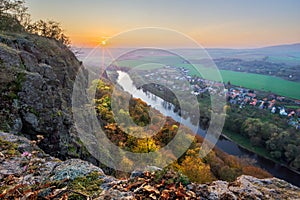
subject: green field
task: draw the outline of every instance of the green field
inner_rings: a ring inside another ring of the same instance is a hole
[[[200,65],[196,65],[186,64],[182,63],[178,58],[161,57],[150,58],[146,58],[135,60],[129,60],[119,61],[118,64],[120,66],[124,66],[131,67],[145,64],[146,63],[157,62],[159,59],[159,63],[166,64],[178,67],[183,67],[189,70],[189,75],[196,75],[204,78],[210,80],[227,82],[230,81],[232,85],[235,85],[251,89],[259,90],[268,92],[272,92],[276,94],[296,99],[300,99],[300,82],[294,82],[275,77],[264,75],[224,70],[216,71],[209,68],[206,68]],[[152,67],[148,64],[146,68],[142,66],[140,69],[152,69],[157,68],[157,64]],[[220,74],[222,79],[220,81],[220,77],[216,74]]]
[[[230,80],[231,84],[237,85],[248,88],[265,91],[270,91],[274,93],[292,98],[299,99],[300,99],[300,83],[298,82],[293,82],[282,79],[275,77],[263,75],[247,73],[236,72],[230,71],[221,70],[221,73],[224,81],[226,82]]]

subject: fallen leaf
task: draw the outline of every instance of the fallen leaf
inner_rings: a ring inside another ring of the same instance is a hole
[[[161,194],[160,193],[157,189],[152,186],[148,185],[146,185],[146,187],[145,185],[143,189],[149,192],[153,192],[157,194]]]
[[[51,199],[55,197],[63,192],[67,190],[67,186],[61,189],[56,189],[49,195],[44,198],[48,199]]]
[[[0,194],[0,198],[4,198],[4,197],[7,193],[7,189],[6,189]]]
[[[128,191],[132,189],[133,188],[135,188],[141,185],[142,184],[144,183],[141,181],[138,182],[134,183],[127,186],[125,190]]]
[[[156,200],[157,198],[154,194],[150,194],[149,197],[151,197],[151,198]]]

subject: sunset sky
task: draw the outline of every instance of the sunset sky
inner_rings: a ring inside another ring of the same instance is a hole
[[[161,27],[175,30],[187,35],[192,38],[205,47],[247,48],[290,43],[300,43],[300,1],[296,0],[279,0],[275,1],[271,0],[192,0],[124,0],[74,0],[70,1],[62,0],[26,0],[26,3],[32,16],[33,20],[44,19],[49,19],[59,21],[72,41],[73,45],[82,47],[95,46],[105,38],[111,37],[118,33],[141,27]],[[127,39],[128,45],[136,43],[135,39]],[[181,45],[174,42],[174,45]]]

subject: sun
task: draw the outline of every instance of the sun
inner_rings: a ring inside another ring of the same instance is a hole
[[[107,43],[104,39],[101,43],[104,47]]]

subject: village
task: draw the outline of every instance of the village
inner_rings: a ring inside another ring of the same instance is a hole
[[[189,70],[183,67],[179,67],[165,66],[164,68],[157,70],[151,70],[146,72],[150,72],[143,75],[150,80],[162,81],[173,89],[184,91],[190,91],[191,95],[200,96],[205,93],[223,95],[225,93],[228,104],[233,105],[237,105],[241,109],[247,106],[253,107],[257,109],[264,109],[269,110],[269,112],[275,115],[279,115],[282,117],[286,117],[288,125],[295,127],[296,129],[300,129],[300,108],[300,104],[298,100],[294,100],[288,99],[286,97],[273,94],[266,94],[265,97],[258,97],[256,91],[249,89],[232,85],[229,82],[226,84],[214,81],[208,80],[195,76],[189,76]],[[287,106],[292,103],[298,105],[299,107],[295,106],[291,107]]]

